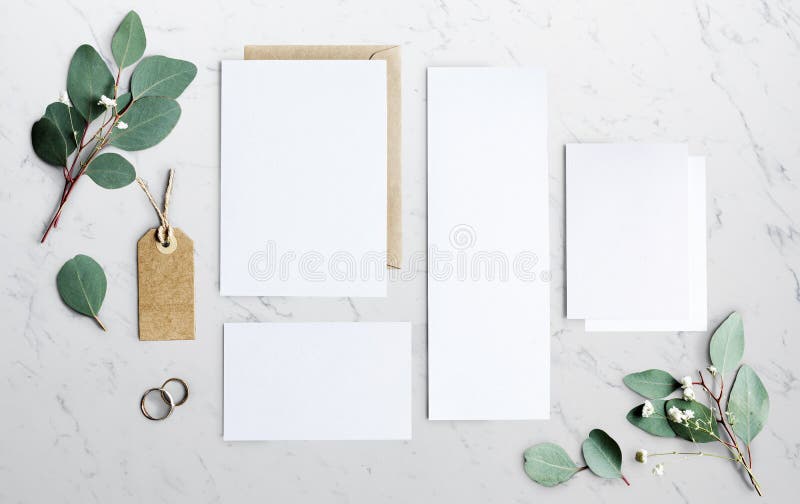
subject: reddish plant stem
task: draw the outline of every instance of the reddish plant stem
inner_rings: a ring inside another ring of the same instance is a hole
[[[738,442],[730,427],[726,418],[726,414],[722,407],[722,401],[724,393],[724,379],[720,376],[720,388],[719,392],[716,396],[705,382],[702,372],[698,371],[700,378],[699,384],[708,394],[716,404],[720,419],[716,419],[718,423],[722,425],[731,443],[721,441],[732,450],[735,450],[743,465],[747,468],[752,469],[752,457],[747,464],[745,461],[744,454],[738,444]],[[759,496],[763,496],[759,486],[753,477],[752,473],[748,472],[749,477],[753,485]],[[749,445],[745,445],[749,456],[750,449]]]
[[[101,125],[89,141],[85,141],[90,124],[89,120],[85,123],[82,135],[78,145],[78,149],[69,168],[64,167],[65,184],[60,201],[55,213],[41,239],[40,244],[45,242],[51,230],[57,226],[64,207],[75,185],[83,174],[90,163],[101,149],[105,147],[109,140],[108,136],[116,123],[124,114],[130,106],[131,102],[121,111],[115,109],[108,119]],[[97,141],[92,152],[80,166],[79,172],[73,176],[73,173],[85,148],[89,146],[93,140]],[[115,83],[114,98],[116,101],[118,94],[118,85],[121,71],[118,71],[117,77]],[[110,130],[103,135],[103,129],[111,123]]]

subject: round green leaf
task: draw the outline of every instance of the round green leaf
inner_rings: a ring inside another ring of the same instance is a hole
[[[127,67],[139,59],[144,53],[146,45],[146,38],[140,17],[136,12],[130,11],[122,21],[112,39],[111,45],[112,53],[117,64],[120,69]]]
[[[608,434],[599,429],[593,429],[590,433],[588,438],[582,443],[582,452],[587,465],[592,472],[598,476],[610,479],[622,477],[621,470],[622,456],[620,447]]]
[[[747,365],[743,365],[738,372],[729,397],[728,409],[733,416],[732,429],[745,443],[749,445],[766,423],[769,411],[769,397],[767,391],[762,382],[753,369]]]
[[[67,81],[67,89],[71,102],[84,119],[90,121],[101,115],[105,110],[105,106],[97,104],[103,94],[110,98],[114,96],[114,78],[102,58],[92,46],[86,45],[81,45],[74,54],[69,67]]]
[[[665,407],[666,401],[658,399],[651,401],[655,411],[648,417],[643,417],[642,412],[644,404],[637,406],[630,410],[626,417],[629,422],[635,426],[653,435],[661,437],[675,437],[675,433],[669,423],[665,415]]]
[[[150,56],[141,61],[137,67],[131,79],[131,90],[133,95],[137,100],[146,96],[162,96],[172,98],[176,98],[182,93],[195,77],[197,72],[196,66],[190,62],[182,60],[169,58],[164,56]]]
[[[686,401],[682,399],[671,399],[666,402],[665,409],[670,426],[677,435],[682,438],[693,442],[702,443],[712,442],[717,440],[714,436],[719,437],[719,428],[716,420],[711,410],[702,403],[695,401]],[[673,406],[683,411],[688,410],[692,411],[694,415],[693,419],[679,423],[669,420],[669,411]],[[713,437],[708,431],[713,432]]]
[[[125,93],[121,94],[117,97],[116,102],[117,103],[116,110],[118,114],[123,112],[130,102],[131,102],[132,96],[130,92]]]
[[[154,146],[166,137],[172,130],[180,117],[181,111],[180,107],[176,101],[170,98],[150,96],[133,102],[121,118],[128,126],[126,130],[115,128],[111,135],[110,144],[125,150],[132,151],[145,149]]]
[[[656,369],[651,369],[637,373],[629,374],[622,379],[625,385],[635,392],[649,399],[659,399],[667,396],[682,385],[670,374],[664,371]]]
[[[49,118],[56,126],[65,143],[68,154],[71,154],[75,149],[79,141],[78,132],[83,126],[84,122],[82,118],[75,109],[60,102],[50,103],[46,109],[44,117]]]
[[[84,255],[77,255],[64,264],[58,273],[56,281],[59,294],[64,302],[72,309],[84,315],[94,318],[99,323],[98,313],[105,297],[107,286],[106,276],[101,266],[91,257]]]
[[[34,151],[38,157],[47,163],[56,166],[65,166],[69,152],[67,145],[57,125],[48,117],[43,117],[33,125],[31,132],[31,140]]]
[[[739,313],[733,312],[729,316],[715,331],[710,341],[710,356],[712,364],[724,375],[734,371],[743,357],[745,344],[744,339],[743,321]]]
[[[117,189],[128,185],[135,179],[136,175],[135,170],[132,164],[119,154],[113,153],[107,153],[97,156],[88,166],[85,173],[96,183],[100,186],[107,189]]]
[[[555,486],[568,480],[579,470],[578,466],[572,461],[564,450],[559,446],[552,443],[541,443],[528,448],[524,453],[524,469],[529,478],[537,483],[547,487]]]

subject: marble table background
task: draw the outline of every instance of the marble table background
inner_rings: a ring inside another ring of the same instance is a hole
[[[687,141],[692,154],[708,156],[709,312],[713,326],[734,309],[743,313],[748,341],[746,360],[758,370],[771,394],[771,418],[754,445],[755,467],[770,502],[786,502],[798,488],[800,443],[795,414],[800,414],[800,190],[800,4],[789,0],[605,1],[350,0],[313,2],[296,0],[138,1],[20,0],[0,5],[0,174],[1,334],[0,339],[0,503],[78,502],[412,502],[737,502],[755,498],[745,479],[724,461],[709,459],[669,460],[662,479],[631,459],[636,448],[662,450],[676,443],[652,438],[628,425],[623,415],[638,399],[620,383],[623,374],[656,366],[680,376],[705,365],[707,334],[585,334],[581,323],[564,319],[564,143],[576,141]],[[386,300],[340,299],[223,298],[218,295],[219,153],[219,61],[240,58],[246,43],[397,43],[403,46],[403,160],[404,248],[406,256],[426,248],[425,68],[431,65],[542,65],[549,71],[552,274],[552,416],[548,422],[430,422],[426,420],[426,283],[424,266],[392,282]],[[37,242],[61,189],[61,175],[35,158],[29,143],[30,126],[64,87],[68,60],[79,43],[92,43],[108,56],[112,33],[129,7],[141,13],[148,36],[148,51],[191,60],[199,66],[197,79],[180,99],[184,113],[175,131],[159,146],[129,156],[159,194],[168,167],[178,169],[171,219],[196,240],[197,341],[143,344],[137,340],[135,242],[156,218],[138,186],[107,192],[87,181],[78,185],[58,229],[44,246]],[[413,442],[308,442],[226,443],[222,441],[222,323],[228,321],[409,320],[414,323]],[[621,441],[630,488],[583,473],[559,488],[545,489],[530,482],[521,470],[521,451],[535,442],[555,440],[577,459],[581,440],[598,425]],[[102,312],[108,333],[62,306],[53,281],[62,262],[77,253],[91,254],[105,266],[110,287]],[[189,380],[193,397],[167,422],[153,424],[137,412],[140,392],[173,375]]]

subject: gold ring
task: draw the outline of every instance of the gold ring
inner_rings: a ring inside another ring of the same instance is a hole
[[[189,396],[189,388],[187,383],[182,379],[175,377],[170,378],[163,383],[160,388],[162,391],[162,398],[165,402],[169,402],[167,398],[163,394],[167,392],[165,386],[171,382],[176,382],[181,384],[184,390],[184,395],[180,401],[174,403],[175,408],[176,407],[183,405],[187,400]]]
[[[160,421],[169,417],[175,409],[175,403],[170,393],[162,388],[149,388],[143,395],[141,399],[140,406],[143,415],[147,418],[154,421]],[[168,404],[169,408],[165,416],[159,418],[157,417],[153,417],[148,411],[145,404],[146,397],[153,392],[159,392],[163,400]]]

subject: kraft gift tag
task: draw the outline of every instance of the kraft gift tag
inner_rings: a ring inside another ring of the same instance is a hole
[[[193,340],[195,336],[194,299],[194,275],[193,242],[181,229],[170,226],[168,220],[169,198],[172,189],[173,171],[170,171],[163,212],[157,206],[144,181],[137,179],[147,195],[161,220],[161,226],[149,230],[139,239],[137,247],[138,267],[139,327],[139,340],[144,341]]]

